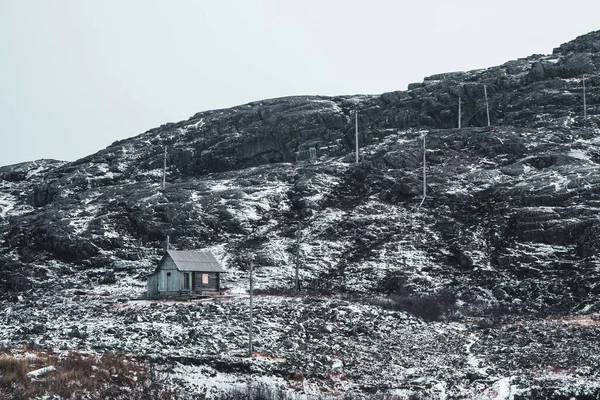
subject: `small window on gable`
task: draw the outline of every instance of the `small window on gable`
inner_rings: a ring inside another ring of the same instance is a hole
[[[207,274],[202,274],[202,284],[208,284],[209,282],[209,275]]]
[[[167,272],[167,276],[171,276],[171,273],[169,272]]]

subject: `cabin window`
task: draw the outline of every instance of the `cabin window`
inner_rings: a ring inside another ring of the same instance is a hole
[[[171,273],[169,272],[167,272],[166,276],[170,277],[171,275]]]
[[[208,284],[209,282],[209,277],[208,279],[209,275],[207,274],[202,274],[202,284]]]
[[[190,288],[189,275],[191,274],[187,273],[184,273],[184,288],[185,290],[189,290]]]

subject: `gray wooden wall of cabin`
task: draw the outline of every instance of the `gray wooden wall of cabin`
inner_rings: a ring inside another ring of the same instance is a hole
[[[183,289],[183,275],[178,269],[171,257],[166,257],[160,265],[160,269],[158,273],[158,292],[168,292],[179,291]],[[170,272],[170,276],[168,275]]]
[[[158,295],[159,294],[158,287],[158,273],[153,273],[155,274],[150,275],[147,280],[147,296],[149,297],[153,297]]]
[[[204,291],[211,292],[220,291],[219,273],[215,272],[194,272],[193,291],[198,293]],[[202,277],[203,273],[208,275],[208,284],[202,284]]]

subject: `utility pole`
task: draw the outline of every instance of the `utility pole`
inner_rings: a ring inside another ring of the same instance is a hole
[[[484,91],[486,107],[487,117],[487,126],[490,126],[490,122],[489,105],[487,93],[487,87],[488,86],[484,85]]]
[[[249,265],[249,285],[250,301],[249,324],[249,357],[252,357],[253,349],[253,262],[254,261],[250,260]]]
[[[301,232],[301,226],[299,222],[296,233],[297,244],[296,249],[296,259],[295,280],[295,290],[300,291],[299,273],[300,263],[300,254]]]
[[[427,190],[426,187],[426,133],[424,133],[423,136],[423,200],[425,199]]]
[[[427,191],[426,188],[426,136],[427,132],[424,132],[422,136],[423,142],[423,197],[419,205],[417,206],[419,207],[423,204],[426,198]]]
[[[166,182],[166,174],[167,156],[167,148],[165,145],[164,152],[164,156],[163,171],[162,188],[163,192],[165,190]]]
[[[586,94],[586,90],[585,81],[586,77],[584,73],[583,75],[583,103],[584,115],[584,119],[587,119]]]
[[[355,110],[355,161],[358,165],[359,161],[359,149],[358,138],[359,140],[358,133],[358,110]]]
[[[458,129],[461,129],[461,96],[459,96],[458,101]]]

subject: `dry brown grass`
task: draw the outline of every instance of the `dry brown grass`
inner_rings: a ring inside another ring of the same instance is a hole
[[[8,398],[17,400],[41,397],[81,398],[142,399],[164,399],[177,398],[177,391],[165,388],[168,386],[166,380],[161,378],[151,366],[134,358],[112,353],[106,353],[100,356],[92,354],[73,352],[63,355],[37,349],[33,351],[25,349],[15,355],[9,351],[0,352],[0,399]],[[39,376],[29,376],[29,372],[53,365],[53,370]],[[28,359],[19,358],[18,354],[22,355],[25,350],[29,355]]]
[[[26,379],[28,370],[28,364],[26,360],[20,359],[16,359],[11,356],[7,355],[2,355],[0,358],[0,385],[9,385],[16,382],[16,383],[24,381]]]

